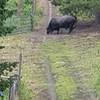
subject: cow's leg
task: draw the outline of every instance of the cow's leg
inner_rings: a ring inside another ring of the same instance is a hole
[[[73,28],[74,29],[77,27],[76,23],[74,23]]]
[[[69,28],[69,30],[68,34],[70,34],[74,28],[75,28],[74,23],[72,23]]]
[[[61,29],[57,29],[57,34],[59,34],[59,30]]]
[[[74,27],[70,27],[69,30],[68,34],[70,34],[72,32],[73,28]]]

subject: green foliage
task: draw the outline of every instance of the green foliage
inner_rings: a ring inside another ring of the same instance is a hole
[[[11,17],[7,17],[3,22],[3,26],[0,30],[1,36],[3,35],[7,35],[7,34],[12,32],[12,33],[16,34],[17,33],[27,32],[31,31],[32,27],[33,27],[37,24],[38,21],[36,20],[40,20],[39,19],[42,15],[42,11],[40,7],[38,7],[38,3],[36,8],[35,11],[36,9],[35,13],[36,12],[33,19],[33,26],[32,25],[31,20],[32,18],[30,16],[32,9],[32,5],[31,0],[22,0],[24,1],[23,4],[24,2],[23,7],[23,15],[21,16],[17,16],[17,1],[15,0],[9,0],[6,4],[5,8],[8,10],[13,11],[13,16],[11,13]]]
[[[53,0],[53,4],[58,5],[60,7],[60,11],[64,14],[71,13],[81,16],[84,14],[86,15],[84,16],[92,17],[90,16],[94,15],[95,11],[100,8],[100,0]]]
[[[6,5],[8,1],[9,0],[0,0],[0,36],[5,35],[9,32],[7,31],[8,29],[9,28],[4,26],[4,22],[7,18],[12,16],[13,12],[12,10],[8,10],[6,7]],[[11,31],[10,30],[10,32],[11,32]]]
[[[67,36],[69,37],[59,40],[52,40],[46,41],[41,45],[44,53],[43,53],[44,55],[49,57],[50,59],[50,63],[52,70],[52,72],[54,76],[56,87],[58,98],[60,100],[75,100],[75,95],[71,96],[71,94],[77,93],[77,89],[78,85],[80,87],[87,93],[86,91],[90,91],[91,90],[92,92],[92,94],[97,95],[98,100],[100,100],[100,38],[94,37],[77,37]],[[80,73],[81,74],[76,74],[76,73]],[[70,98],[73,97],[74,97],[74,99]],[[82,95],[80,94],[79,94],[80,96]],[[86,87],[86,90],[84,90],[85,89]]]
[[[56,89],[57,95],[59,100],[74,100],[72,99],[73,97],[72,93],[73,95],[76,91],[76,85],[77,85],[74,80],[72,76],[69,75],[69,69],[71,65],[70,66],[68,59],[70,58],[68,57],[73,57],[74,53],[75,52],[71,50],[68,45],[65,44],[67,44],[65,41],[65,43],[61,41],[60,42],[55,40],[49,40],[41,44],[42,51],[42,55],[45,57],[46,55],[49,59],[50,64],[51,68],[52,75],[54,75]]]
[[[16,66],[17,62],[9,63],[11,62],[3,62],[5,63],[0,63],[0,90],[5,91],[10,85],[12,81],[10,76],[8,77],[9,72],[12,72],[13,70]]]
[[[1,96],[0,99],[0,100],[4,100],[8,100],[9,96],[9,88],[8,88],[4,91],[3,92],[3,96],[4,94],[3,99],[2,98]]]
[[[34,97],[34,100],[36,100],[36,99],[35,95],[34,95],[32,90],[28,88],[30,87],[26,85],[25,81],[23,81],[25,82],[21,81],[20,92],[21,90],[21,100],[33,100]]]
[[[9,0],[6,5],[6,9],[10,10],[17,11],[17,0]]]
[[[24,0],[24,15],[28,15],[29,16],[31,12],[31,4],[32,6],[31,0]]]

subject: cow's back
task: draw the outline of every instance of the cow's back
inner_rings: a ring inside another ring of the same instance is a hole
[[[73,16],[67,15],[66,15],[59,17],[55,17],[54,20],[59,23],[62,23],[68,21],[69,22],[75,20],[75,17]]]

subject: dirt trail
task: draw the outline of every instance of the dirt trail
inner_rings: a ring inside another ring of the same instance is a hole
[[[33,33],[34,36],[39,35],[43,35],[41,36],[46,35],[46,31],[45,31],[48,23],[49,19],[48,19],[50,15],[49,14],[49,5],[48,0],[40,0],[40,4],[43,12],[43,17],[42,17],[40,22],[38,26],[36,27],[34,32]]]
[[[44,63],[45,72],[46,76],[48,83],[47,81],[48,85],[48,91],[50,100],[57,100],[56,89],[54,79],[53,77],[51,68],[49,60],[46,56],[45,58]]]

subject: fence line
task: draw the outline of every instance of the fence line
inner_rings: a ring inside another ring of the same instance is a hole
[[[20,100],[20,81],[21,75],[21,71],[22,57],[22,53],[20,53],[19,59],[18,70],[17,75],[16,73],[12,79],[13,79],[13,82],[10,88],[9,95],[9,100]]]
[[[10,88],[9,100],[19,100],[19,91],[18,93],[19,89],[18,91],[19,83],[18,85],[19,81],[18,83],[19,79],[19,76],[16,75],[14,78],[16,79],[13,79],[13,83],[11,87]]]
[[[7,19],[5,22],[5,26],[9,27],[13,27],[13,29],[12,33],[16,33],[25,32],[29,32],[30,30],[30,33],[33,29],[33,17],[31,15],[27,16],[17,16],[13,15],[12,17]]]

